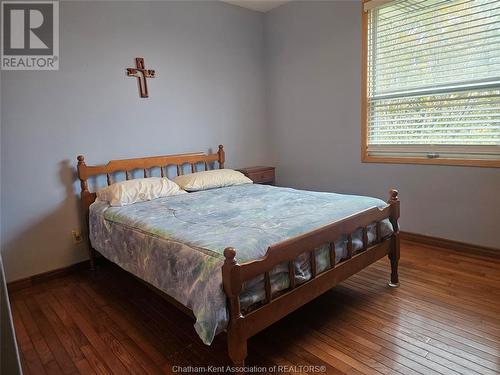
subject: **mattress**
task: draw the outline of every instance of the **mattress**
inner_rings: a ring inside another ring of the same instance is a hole
[[[192,310],[196,319],[194,327],[204,343],[209,345],[216,334],[227,327],[228,314],[222,282],[223,249],[229,246],[236,248],[236,259],[241,263],[257,259],[264,256],[269,246],[289,238],[318,228],[372,207],[386,207],[386,202],[370,197],[298,190],[264,185],[246,184],[237,186],[215,189],[168,197],[121,207],[111,207],[107,203],[97,201],[91,205],[89,222],[91,243],[102,255],[122,268],[156,287]],[[247,310],[265,298],[263,275],[246,283],[240,297],[242,309]],[[286,289],[289,283],[287,264],[275,266],[271,274],[271,287],[273,292]],[[296,283],[304,282],[311,277],[307,255],[301,255],[295,261]],[[316,250],[317,271],[321,272],[329,267],[328,243]],[[347,256],[347,238],[341,237],[335,243],[337,263]],[[361,229],[352,235],[354,253],[362,248]],[[390,236],[394,231],[388,219],[381,222],[382,237]],[[368,228],[368,243],[375,242],[375,229],[373,225]]]

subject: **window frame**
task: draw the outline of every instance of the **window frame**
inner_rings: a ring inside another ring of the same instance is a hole
[[[379,163],[402,164],[440,165],[463,166],[483,167],[496,168],[500,168],[500,160],[491,160],[468,158],[459,159],[457,158],[438,158],[394,156],[379,156],[369,155],[368,150],[368,47],[368,12],[364,10],[364,4],[371,0],[364,0],[361,2],[362,24],[362,38],[361,43],[362,47],[361,56],[361,125],[361,161],[364,163]]]

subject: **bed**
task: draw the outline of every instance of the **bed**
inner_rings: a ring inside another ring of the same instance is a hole
[[[245,184],[173,196],[121,207],[111,207],[104,202],[96,201],[96,194],[89,191],[89,179],[104,175],[109,186],[121,172],[126,180],[132,178],[139,169],[142,176],[149,177],[155,169],[163,178],[173,166],[176,175],[182,174],[188,165],[190,172],[216,167],[224,168],[225,154],[222,144],[216,153],[196,153],[110,161],[104,166],[87,166],[83,156],[78,156],[78,169],[83,207],[89,230],[89,252],[91,265],[94,269],[96,251],[191,311],[196,320],[194,328],[207,346],[219,332],[227,331],[228,353],[235,366],[242,371],[247,351],[247,339],[331,288],[343,280],[386,255],[391,259],[391,287],[399,286],[397,269],[399,257],[399,201],[397,191],[391,189],[388,203],[369,197],[305,191],[255,184]]]

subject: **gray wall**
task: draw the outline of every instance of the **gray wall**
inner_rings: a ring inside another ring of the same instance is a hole
[[[89,164],[102,163],[112,159],[215,149],[219,143],[225,143],[229,166],[241,166],[268,161],[265,115],[263,52],[263,14],[218,2],[61,2],[61,51],[60,70],[55,72],[1,71],[3,101],[1,146],[2,190],[2,247],[8,281],[66,266],[84,259],[87,255],[84,246],[72,244],[71,229],[80,227],[78,192],[74,169],[77,154],[85,154]],[[135,56],[144,56],[147,67],[156,69],[159,77],[149,81],[150,99],[139,99],[136,80],[125,76],[125,68],[132,66]]]
[[[267,99],[268,121],[271,126],[274,158],[278,168],[280,184],[310,189],[374,195],[385,198],[390,187],[398,187],[402,203],[402,215],[401,222],[403,230],[487,246],[499,248],[500,194],[500,169],[441,166],[434,166],[366,164],[360,162],[360,137],[361,7],[358,1],[313,2],[291,2],[266,14]]]

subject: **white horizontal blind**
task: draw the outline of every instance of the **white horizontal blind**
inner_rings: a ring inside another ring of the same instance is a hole
[[[500,159],[500,0],[399,0],[368,10],[368,155],[387,156],[416,156],[485,159]]]

